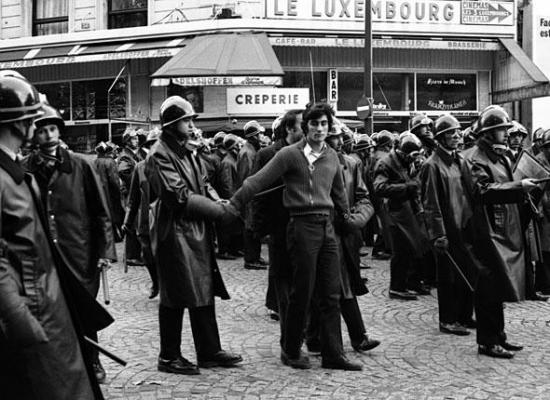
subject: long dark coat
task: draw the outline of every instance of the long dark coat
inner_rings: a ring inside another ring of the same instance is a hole
[[[187,215],[185,209],[190,194],[197,194],[207,196],[206,184],[204,180],[205,172],[201,163],[177,143],[175,139],[163,132],[158,142],[154,144],[146,160],[145,172],[150,184],[150,234],[153,251],[158,266],[161,304],[173,308],[194,308],[213,304],[215,295],[225,299],[229,297],[216,262],[214,251],[213,223]]]
[[[475,277],[480,265],[473,253],[472,239],[473,235],[472,226],[473,211],[461,170],[464,159],[458,154],[454,157],[441,148],[437,148],[423,165],[420,172],[422,200],[424,209],[424,216],[429,242],[433,243],[439,237],[446,236],[449,242],[449,253],[458,264],[472,286],[474,285]],[[458,274],[453,270],[443,268],[438,271],[438,279],[447,282],[454,282]]]
[[[343,265],[342,278],[344,289],[343,294],[345,298],[350,298],[354,295],[357,296],[369,293],[360,274],[360,261],[359,250],[362,244],[362,237],[360,229],[354,229],[336,230],[340,237],[341,251],[341,264]],[[365,184],[362,178],[363,169],[361,161],[348,155],[339,154],[339,158],[342,169],[342,174],[345,188],[352,213],[358,213],[362,214],[366,222],[371,218],[374,213],[373,207],[369,199],[369,194]]]
[[[480,273],[491,272],[496,278],[493,288],[503,301],[516,301],[525,299],[526,276],[526,262],[525,241],[520,214],[520,205],[525,201],[525,195],[520,181],[513,181],[512,169],[508,157],[500,156],[493,152],[489,145],[480,140],[473,151],[469,153],[463,168],[463,172],[472,201],[474,213],[473,219],[475,231],[474,248],[477,257],[485,268]]]
[[[55,247],[45,230],[46,217],[42,211],[39,189],[34,179],[0,150],[0,355],[0,398],[29,400],[40,399],[103,399],[102,395],[86,352],[82,352],[83,342],[80,330],[99,330],[112,323],[112,318],[79,283],[64,264]]]
[[[116,161],[110,155],[98,155],[97,159],[94,162],[100,181],[104,190],[112,218],[113,224],[117,229],[121,228],[125,214],[122,206],[120,180],[118,174]]]
[[[120,187],[123,198],[124,204],[126,206],[128,194],[130,189],[131,179],[134,169],[138,162],[142,161],[144,159],[141,152],[139,150],[136,154],[130,149],[128,147],[124,147],[118,157],[117,161],[118,171],[121,183]]]
[[[423,240],[425,236],[421,229],[417,215],[421,212],[420,193],[418,192],[411,193],[407,188],[407,182],[413,181],[406,168],[399,159],[396,153],[392,150],[387,156],[379,160],[375,168],[373,186],[377,196],[384,199],[382,209],[388,214],[388,227],[391,233],[392,246],[406,246],[411,252],[411,257],[421,258],[426,249]]]
[[[541,250],[544,252],[550,252],[550,190],[545,190],[542,196],[539,206],[539,210],[543,217],[538,226],[540,227],[540,236]],[[543,166],[550,170],[550,163],[543,152],[537,154],[536,159],[540,161]]]
[[[97,265],[100,258],[116,261],[116,255],[111,217],[103,189],[91,161],[77,154],[59,147],[58,154],[60,162],[51,176],[47,181],[43,174],[44,167],[43,161],[38,152],[32,153],[25,160],[26,169],[34,175],[38,182],[42,195],[42,204],[47,215],[49,233],[64,262],[92,295],[97,295],[99,288],[99,271]]]

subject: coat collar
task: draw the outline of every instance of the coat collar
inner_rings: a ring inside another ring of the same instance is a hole
[[[59,161],[56,167],[58,171],[69,174],[71,173],[73,169],[71,164],[71,160],[69,151],[61,147],[58,147],[56,157]],[[41,155],[39,151],[36,151],[29,156],[28,168],[29,172],[34,173],[44,165],[46,161]]]
[[[188,150],[180,144],[178,142],[174,135],[172,135],[166,132],[163,132],[160,137],[161,140],[166,144],[168,148],[172,151],[180,158],[184,158],[187,154]]]
[[[478,142],[478,147],[485,153],[492,163],[495,163],[502,158],[504,160],[504,156],[499,155],[493,151],[493,150],[490,144],[483,138],[481,138]]]
[[[24,177],[24,171],[22,167],[8,156],[4,151],[0,150],[0,168],[4,169],[12,178],[18,185],[23,181]]]
[[[455,163],[455,161],[459,163],[461,161],[461,157],[459,153],[455,151],[453,157],[453,154],[450,154],[442,148],[443,147],[438,146],[435,151],[435,153],[447,166],[451,166],[454,161]]]

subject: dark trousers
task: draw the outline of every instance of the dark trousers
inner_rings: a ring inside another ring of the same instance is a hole
[[[390,232],[392,236],[392,241],[395,245],[394,246],[390,263],[390,290],[401,291],[405,291],[408,287],[408,278],[411,273],[415,260],[410,257],[414,253],[414,249],[411,249],[410,246],[406,245],[407,239],[402,237],[402,233],[397,229],[391,228]]]
[[[126,260],[140,260],[142,259],[140,242],[139,241],[136,232],[132,229],[127,232],[125,242]]]
[[[318,215],[309,215],[305,216],[292,217],[289,222],[287,230],[287,241],[289,254],[293,269],[286,323],[284,350],[290,358],[298,357],[303,340],[304,330],[314,290],[318,291],[319,300],[321,335],[321,353],[325,360],[335,359],[341,357],[343,353],[340,323],[340,300],[341,280],[338,251],[338,246],[330,216]]]
[[[550,252],[543,252],[543,258],[542,262],[538,262],[536,265],[535,280],[535,287],[537,291],[540,291],[545,294],[550,294]]]
[[[218,252],[221,253],[237,254],[237,252],[243,249],[243,239],[242,224],[239,220],[235,222],[217,225]]]
[[[150,237],[147,235],[138,234],[138,238],[142,249],[143,259],[146,267],[150,275],[153,287],[158,287],[158,276],[155,259],[153,255],[151,246]]]
[[[491,345],[500,344],[507,339],[504,330],[504,313],[503,304],[498,293],[499,288],[494,288],[497,280],[493,273],[480,274],[475,288],[474,299],[474,303],[477,325],[477,343],[480,345]]]
[[[198,360],[202,360],[207,359],[217,352],[221,350],[218,328],[215,313],[215,307],[213,305],[189,309],[190,323],[193,336],[196,354]],[[184,312],[184,308],[172,308],[160,305],[159,310],[160,344],[161,348],[160,353],[160,357],[164,359],[171,360],[175,359],[181,356],[181,344],[182,324]]]
[[[250,229],[244,229],[243,233],[244,253],[244,263],[253,263],[257,262],[260,258],[261,254],[261,237],[252,230]]]
[[[469,321],[472,317],[473,307],[473,294],[459,275],[458,271],[456,271],[447,256],[443,255],[437,255],[437,287],[439,311],[439,323],[453,323],[457,322],[462,323]]]

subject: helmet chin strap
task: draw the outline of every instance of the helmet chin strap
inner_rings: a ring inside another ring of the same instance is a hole
[[[503,155],[506,151],[508,148],[508,146],[504,144],[500,144],[494,143],[496,144],[492,144],[491,146],[493,150],[496,154]]]

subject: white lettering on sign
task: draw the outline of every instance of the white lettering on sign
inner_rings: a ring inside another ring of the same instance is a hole
[[[282,77],[274,76],[198,76],[196,77],[176,77],[172,78],[172,83],[182,86],[273,86],[282,85]]]
[[[461,5],[462,9],[462,24],[479,25],[514,25],[514,2],[494,1],[462,1]]]
[[[336,103],[338,100],[338,71],[335,69],[330,69],[328,73],[328,84],[329,102],[332,103]]]
[[[227,88],[227,113],[231,115],[267,115],[282,114],[288,110],[304,108],[309,101],[309,89],[305,88],[255,88],[240,87],[236,88]]]

